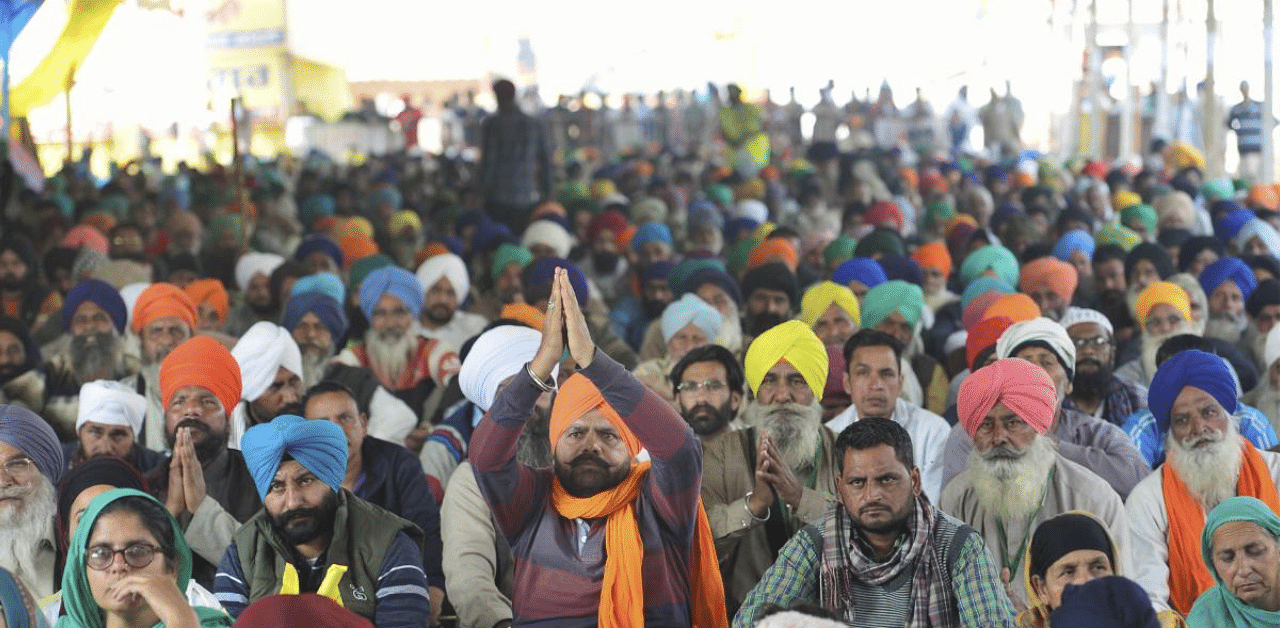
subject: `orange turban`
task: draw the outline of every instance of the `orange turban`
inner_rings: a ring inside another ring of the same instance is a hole
[[[938,242],[933,242],[920,247],[911,255],[912,259],[923,268],[928,267],[939,269],[944,277],[949,277],[952,269],[952,261],[948,250],[945,244]]]
[[[500,313],[499,318],[514,320],[518,321],[536,330],[542,330],[545,315],[536,308],[524,303],[512,303],[503,306]]]
[[[899,169],[899,175],[904,185],[908,189],[913,190],[917,189],[919,182],[919,178],[915,169],[905,166]]]
[[[207,303],[213,307],[218,317],[218,323],[220,327],[226,322],[229,308],[229,295],[220,280],[209,278],[192,281],[187,285],[185,292],[197,309],[202,304]]]
[[[1019,171],[1014,174],[1014,186],[1020,189],[1032,187],[1036,184],[1036,176],[1027,172]]]
[[[157,283],[151,285],[139,295],[133,310],[131,329],[138,334],[145,325],[157,319],[173,317],[181,318],[193,331],[197,326],[197,319],[195,307],[188,295],[175,285],[168,283]]]
[[[161,363],[159,379],[163,407],[167,408],[175,391],[185,386],[195,385],[208,389],[222,402],[225,411],[229,416],[241,398],[242,386],[241,373],[238,363],[226,347],[209,336],[194,336],[170,352]]]
[[[780,261],[786,264],[794,273],[798,264],[798,255],[790,240],[785,238],[768,238],[754,248],[747,260],[746,269],[750,270],[773,261]]]
[[[376,243],[368,236],[356,233],[343,236],[338,243],[342,253],[344,263],[348,269],[358,260],[377,254],[379,249]]]
[[[1020,292],[1030,292],[1040,290],[1047,286],[1066,302],[1071,302],[1078,283],[1077,271],[1072,264],[1059,260],[1053,257],[1042,257],[1026,264],[1021,268],[1019,287]]]
[[[1165,281],[1152,283],[1139,294],[1134,306],[1134,312],[1140,325],[1145,327],[1146,320],[1152,308],[1158,304],[1166,304],[1171,306],[1181,314],[1186,321],[1191,321],[1190,304],[1190,299],[1186,291],[1176,284]]]
[[[988,307],[982,318],[984,320],[999,316],[1005,316],[1015,323],[1032,319],[1041,316],[1041,311],[1038,305],[1027,295],[1020,293],[1015,293],[1002,296]]]
[[[439,241],[434,241],[427,244],[424,248],[419,251],[415,257],[415,267],[420,265],[428,259],[435,256],[452,252],[446,245]]]
[[[1029,361],[1018,358],[1006,358],[975,370],[961,384],[957,401],[958,417],[967,434],[973,435],[986,416],[997,403],[1002,403],[1042,436],[1048,431],[1057,410],[1057,393],[1054,383],[1043,369]]]
[[[972,216],[968,214],[958,213],[951,218],[946,224],[944,230],[944,237],[948,239],[955,228],[963,224],[967,224],[976,229],[979,225],[976,219]]]
[[[734,189],[735,202],[746,199],[754,199],[759,200],[765,198],[766,188],[765,184],[760,178],[754,178],[743,182]]]
[[[633,458],[643,447],[614,408],[608,404],[596,386],[586,376],[576,372],[559,387],[552,409],[549,428],[550,443],[554,449],[564,431],[576,420],[592,410],[600,410],[618,431]]]
[[[556,215],[562,217],[567,217],[566,209],[560,203],[553,201],[545,201],[534,208],[529,217],[529,223],[543,216],[552,215]]]
[[[1252,209],[1265,209],[1275,211],[1280,205],[1280,199],[1274,186],[1265,184],[1256,184],[1251,187],[1245,200],[1245,205]]]
[[[374,234],[374,229],[372,223],[366,218],[359,216],[356,216],[347,218],[336,224],[331,234],[334,237],[340,239],[347,236],[356,235],[361,235],[372,238]]]

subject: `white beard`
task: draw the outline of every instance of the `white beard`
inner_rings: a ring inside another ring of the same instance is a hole
[[[28,580],[38,572],[35,560],[40,544],[39,540],[50,536],[56,509],[54,489],[48,478],[40,473],[35,487],[25,497],[21,511],[17,505],[0,506],[0,566],[17,574],[26,575]],[[12,495],[22,492],[16,486],[0,490],[0,495]]]
[[[398,338],[389,340],[383,340],[380,334],[371,329],[366,332],[365,339],[365,344],[370,364],[392,381],[398,380],[404,371],[408,367],[412,352],[417,346],[418,331],[416,322],[411,328]]]
[[[1144,330],[1142,336],[1142,343],[1141,358],[1144,371],[1148,377],[1148,381],[1144,383],[1150,386],[1150,378],[1153,378],[1157,370],[1156,357],[1161,345],[1170,338],[1179,335],[1195,333],[1188,322],[1178,328],[1167,333],[1158,335],[1149,333]]]
[[[1248,325],[1248,320],[1244,315],[1236,316],[1226,313],[1208,316],[1204,332],[1204,337],[1220,339],[1234,344],[1239,341]]]
[[[813,470],[814,458],[821,440],[822,421],[822,406],[816,399],[808,406],[795,403],[762,404],[755,402],[748,404],[743,420],[745,424],[756,427],[761,434],[769,434],[787,466],[794,472],[799,473]]]
[[[321,352],[302,352],[302,362],[303,372],[302,377],[305,388],[310,388],[321,381],[333,355],[332,349]]]
[[[1024,520],[1040,507],[1041,500],[1050,471],[1056,461],[1056,450],[1051,440],[1043,436],[1038,436],[1019,458],[986,458],[975,449],[970,453],[971,485],[979,504],[1003,521]]]
[[[1226,430],[1202,439],[1208,443],[1198,446],[1185,446],[1169,433],[1166,437],[1167,463],[1172,465],[1179,479],[1202,504],[1206,513],[1219,503],[1235,495],[1243,453],[1241,448],[1239,431],[1233,418],[1228,420]]]

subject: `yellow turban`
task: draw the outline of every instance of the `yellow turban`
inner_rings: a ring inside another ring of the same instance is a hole
[[[803,375],[816,400],[822,398],[829,367],[826,348],[808,325],[798,320],[792,320],[773,327],[756,338],[751,344],[745,356],[745,376],[754,394],[758,392],[759,387],[768,371],[781,360],[785,360]]]
[[[1112,207],[1117,213],[1131,206],[1142,204],[1142,198],[1138,193],[1126,190],[1121,190],[1113,194],[1111,199]]]
[[[1162,281],[1151,284],[1139,294],[1134,306],[1134,312],[1140,325],[1144,326],[1151,309],[1158,304],[1167,304],[1175,308],[1187,322],[1191,320],[1190,307],[1190,299],[1185,290],[1176,284],[1170,282]]]
[[[839,306],[849,314],[855,323],[861,325],[861,315],[859,303],[853,292],[848,288],[830,281],[823,281],[809,288],[802,297],[800,318],[811,328],[833,303]]]

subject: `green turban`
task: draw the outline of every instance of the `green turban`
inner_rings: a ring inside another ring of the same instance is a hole
[[[966,286],[989,271],[994,271],[997,277],[1004,281],[1008,285],[1017,285],[1019,277],[1019,264],[1013,253],[1003,246],[991,244],[969,254],[965,259],[960,269],[960,279],[962,284]]]
[[[511,264],[518,264],[522,269],[533,261],[533,255],[528,249],[512,243],[503,243],[497,248],[490,270],[491,279],[496,280],[503,270]]]
[[[883,228],[877,228],[862,239],[855,248],[855,257],[872,257],[890,255],[905,255],[905,247],[901,236],[891,229]]]
[[[918,286],[901,280],[891,280],[874,287],[864,297],[861,305],[863,327],[874,328],[890,314],[896,311],[913,327],[920,321],[924,305],[922,289]]]
[[[1134,219],[1140,219],[1144,224],[1149,234],[1155,234],[1158,219],[1154,208],[1146,204],[1136,204],[1122,210],[1120,215],[1121,219],[1121,223],[1127,226]]]
[[[1142,238],[1137,233],[1126,227],[1112,224],[1108,224],[1103,226],[1095,232],[1094,237],[1096,246],[1099,247],[1109,244],[1114,244],[1120,246],[1126,253],[1142,242]]]
[[[824,261],[828,268],[836,262],[842,262],[852,258],[855,248],[857,244],[857,240],[847,235],[842,234],[834,240],[826,245],[823,251]]]

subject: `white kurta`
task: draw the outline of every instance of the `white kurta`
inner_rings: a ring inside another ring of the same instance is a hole
[[[1150,596],[1153,606],[1157,611],[1170,609],[1168,581],[1169,577],[1168,518],[1163,495],[1163,474],[1157,470],[1140,482],[1130,494],[1125,506],[1131,529],[1135,570],[1131,572],[1133,578]],[[1280,454],[1260,450],[1259,454],[1266,464],[1276,485],[1280,487]]]
[[[923,491],[932,503],[938,504],[942,491],[944,451],[951,427],[942,417],[902,398],[897,398],[891,419],[903,427],[911,437],[914,461],[920,470]],[[836,435],[858,420],[857,406],[850,406],[825,424]]]

